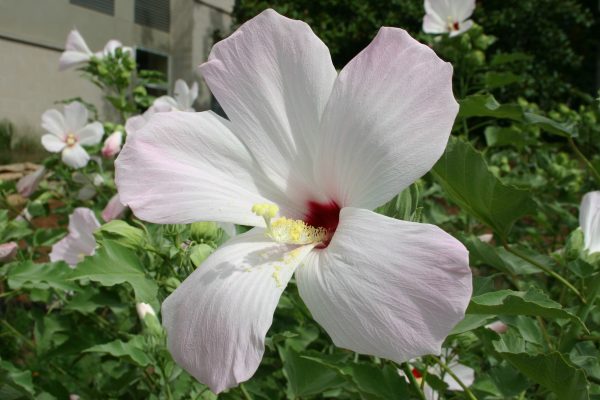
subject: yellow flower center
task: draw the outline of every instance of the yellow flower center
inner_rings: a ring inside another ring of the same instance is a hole
[[[75,135],[71,133],[68,133],[65,140],[66,145],[70,147],[74,146],[77,142],[77,139]]]
[[[284,217],[274,218],[280,210],[275,204],[256,204],[251,208],[255,214],[264,218],[267,228],[266,235],[278,243],[302,245],[325,242],[328,237],[328,232],[325,228],[312,226],[307,224],[303,221],[290,219]]]

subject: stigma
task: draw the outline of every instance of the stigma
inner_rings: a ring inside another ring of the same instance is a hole
[[[74,134],[70,133],[68,134],[67,135],[65,141],[66,145],[70,147],[76,144],[77,143],[77,139]]]
[[[275,218],[280,209],[274,204],[255,204],[251,209],[256,215],[264,218],[267,227],[266,236],[279,243],[303,245],[325,243],[329,237],[329,231],[322,227],[314,227],[301,220],[289,219],[285,217]]]

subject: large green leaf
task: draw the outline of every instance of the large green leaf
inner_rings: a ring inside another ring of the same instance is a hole
[[[130,249],[110,240],[104,240],[104,246],[97,251],[93,256],[86,257],[73,271],[73,275],[71,279],[88,279],[99,283],[104,286],[111,286],[124,283],[127,283],[132,286],[135,293],[136,300],[153,304],[157,303],[156,295],[158,289],[156,283],[151,279],[147,277],[136,254]]]
[[[534,204],[531,199],[528,191],[515,188],[504,184],[490,172],[481,154],[474,149],[470,144],[458,139],[451,139],[445,153],[432,169],[432,174],[444,189],[450,199],[460,206],[463,210],[474,216],[492,228],[496,234],[503,238],[507,235],[515,220],[531,212],[534,208]]]
[[[104,239],[114,240],[127,247],[129,247],[134,249],[142,245],[145,239],[145,233],[140,229],[132,226],[121,220],[113,220],[101,226],[101,227],[93,233],[99,239],[103,238]]]
[[[85,350],[85,352],[92,352],[109,354],[115,357],[124,357],[129,359],[139,366],[148,366],[152,361],[146,354],[147,351],[144,336],[136,336],[127,342],[125,342],[118,340],[103,344],[94,346]]]
[[[503,290],[485,293],[478,296],[473,297],[467,309],[467,314],[500,315],[519,315],[538,316],[548,318],[564,318],[573,320],[583,326],[583,322],[575,315],[563,309],[560,304],[552,300],[543,292],[533,287],[526,291],[521,291]]]
[[[561,123],[540,115],[532,113],[524,113],[525,121],[533,125],[535,125],[552,134],[563,137],[574,137],[578,136],[577,127],[575,123]]]
[[[68,265],[63,262],[37,264],[30,260],[19,263],[11,263],[2,268],[0,275],[6,275],[8,279],[8,285],[13,289],[40,289],[45,290],[52,288],[66,291],[73,290],[71,291],[79,290],[79,286],[73,282],[69,280],[72,276],[73,271]]]
[[[530,379],[555,393],[559,400],[588,400],[589,396],[586,377],[584,371],[574,365],[559,352],[551,352],[547,354],[531,354],[526,351],[523,344],[513,341],[508,341],[502,338],[498,341],[494,342],[494,349],[506,360]]]
[[[489,95],[471,95],[459,101],[460,104],[459,117],[467,118],[472,117],[487,117],[511,119],[514,120],[521,121],[523,117],[523,113],[520,106],[513,104],[508,104],[502,105],[495,99],[493,95],[487,94]]]
[[[289,383],[289,390],[294,397],[301,397],[319,394],[325,391],[339,386],[345,383],[345,380],[341,377],[333,370],[313,360],[302,357],[300,354],[291,349],[280,346],[278,347],[283,363],[283,368]]]

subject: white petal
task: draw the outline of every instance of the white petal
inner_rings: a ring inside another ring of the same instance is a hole
[[[471,28],[473,24],[473,20],[468,20],[459,24],[459,30],[455,30],[451,31],[449,36],[452,37],[457,36],[467,31]]]
[[[178,79],[175,84],[175,88],[174,92],[175,98],[178,104],[178,109],[181,111],[193,111],[192,107],[195,97],[193,99],[192,96],[193,94],[188,86],[184,80]]]
[[[88,62],[92,54],[84,40],[77,30],[73,30],[68,34],[65,46],[66,50],[62,53],[59,62],[59,70],[64,70],[68,68]]]
[[[76,169],[81,168],[86,166],[90,158],[87,152],[78,143],[70,147],[65,147],[62,152],[62,161],[67,165],[71,167]]]
[[[8,243],[4,243],[0,244],[0,262],[3,262],[1,263],[12,261],[15,257],[17,253],[18,249],[18,244],[15,242],[6,242]]]
[[[45,111],[42,115],[42,121],[41,125],[43,129],[52,134],[60,138],[64,138],[67,133],[67,126],[66,126],[63,114],[56,110],[52,109]]]
[[[99,122],[95,122],[86,125],[75,133],[78,139],[80,144],[89,146],[98,144],[102,139],[104,132],[103,125]]]
[[[47,151],[55,153],[61,151],[66,145],[64,141],[58,137],[52,134],[46,134],[41,137],[41,142],[43,146]]]
[[[282,293],[297,266],[314,245],[309,245],[297,248],[276,243],[266,238],[262,228],[256,228],[246,233],[235,237],[220,248],[202,263],[162,305],[163,322],[168,334],[168,348],[178,364],[216,393],[247,380],[254,374],[263,356],[265,336],[272,322],[273,314]]]
[[[82,103],[75,101],[64,106],[65,124],[68,133],[75,133],[85,126],[87,124],[88,114],[88,110]]]
[[[153,114],[150,121],[128,138],[116,161],[116,181],[122,202],[130,207],[136,216],[144,220],[157,223],[189,223],[197,221],[208,221],[231,222],[246,225],[263,225],[264,221],[251,212],[252,205],[259,203],[281,203],[270,197],[268,192],[264,198],[258,188],[269,188],[269,183],[257,168],[247,150],[228,128],[229,122],[211,112],[193,113],[175,112]]]
[[[423,21],[423,32],[431,34],[440,34],[448,32],[448,27],[447,23],[442,21],[435,15],[429,14],[425,14]]]
[[[177,101],[173,98],[169,96],[162,96],[154,100],[152,107],[148,110],[153,110],[149,113],[152,114],[158,112],[169,112],[174,110],[178,110],[178,105]]]
[[[147,122],[151,113],[148,113],[149,109],[145,114],[141,115],[134,116],[127,119],[125,125],[125,130],[127,135],[131,135],[143,127]]]
[[[343,69],[336,83],[323,117],[321,132],[323,141],[319,149],[319,157],[315,167],[315,175],[321,177],[318,182],[331,199],[341,206],[362,207],[372,209],[386,202],[428,171],[440,157],[445,149],[458,107],[452,92],[452,66],[442,60],[428,47],[411,38],[406,31],[395,28],[381,28],[374,41]]]
[[[307,200],[327,201],[314,192],[315,187],[312,181],[312,162],[318,143],[318,128],[320,119],[335,79],[336,73],[327,47],[311,30],[306,23],[286,18],[271,10],[266,10],[240,27],[235,33],[213,47],[208,61],[199,67],[207,83],[232,123],[234,132],[244,142],[268,175],[274,177],[280,189],[289,192],[290,197],[298,199],[299,207],[304,208]]]
[[[119,41],[114,39],[110,39],[106,44],[104,48],[103,53],[104,56],[113,55],[115,54],[117,48],[121,48],[123,44]]]
[[[449,19],[454,19],[456,16],[453,11],[452,2],[457,0],[425,0],[424,5],[426,13],[441,22],[447,24]]]
[[[456,20],[462,22],[468,19],[472,14],[475,8],[475,0],[453,0],[451,4],[453,16],[456,17]]]
[[[107,222],[112,221],[110,220],[121,218],[127,208],[124,204],[121,203],[120,198],[118,194],[115,194],[110,200],[102,212],[102,218]]]
[[[323,326],[337,346],[365,354],[386,358],[400,363],[425,354],[439,354],[443,340],[463,317],[471,296],[472,284],[467,251],[459,241],[435,226],[396,220],[363,209],[345,208],[341,211],[339,225],[327,249],[313,251],[305,260],[304,266],[297,269],[296,275],[300,294],[317,322]]]
[[[18,181],[16,186],[18,191],[20,195],[24,197],[28,197],[36,191],[39,184],[44,177],[46,172],[46,170],[44,166],[38,168],[35,172],[29,174],[23,177]]]
[[[100,225],[92,210],[85,208],[76,208],[73,213],[69,218],[69,234],[60,241],[53,245],[51,253],[49,254],[50,260],[54,262],[63,260],[72,266],[76,265],[82,260],[84,256],[93,254],[95,250],[95,240],[93,233]]]
[[[584,245],[585,249],[592,253],[600,252],[600,191],[594,191],[586,194],[583,198],[580,208],[579,222],[584,236]]]
[[[462,364],[455,362],[451,362],[448,366],[457,377],[468,387],[472,385],[474,381],[474,370],[471,368]],[[448,390],[453,391],[463,391],[462,387],[458,383],[451,375],[446,373],[443,380],[448,386]]]

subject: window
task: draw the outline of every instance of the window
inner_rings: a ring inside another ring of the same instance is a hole
[[[157,71],[163,74],[165,79],[168,81],[169,75],[169,60],[168,55],[144,49],[138,48],[136,50],[136,60],[138,73],[142,70]],[[147,84],[146,87],[148,93],[154,96],[160,96],[168,94],[168,84]]]
[[[134,17],[135,23],[167,32],[169,32],[170,26],[170,0],[135,0],[135,13]]]
[[[114,0],[70,0],[71,4],[83,7],[97,11],[103,13],[110,15],[114,15]]]

